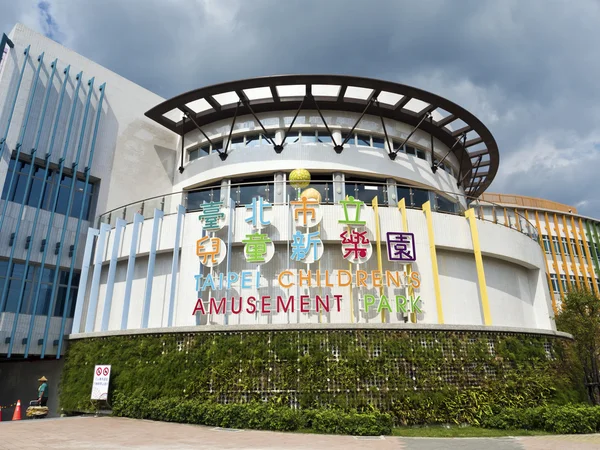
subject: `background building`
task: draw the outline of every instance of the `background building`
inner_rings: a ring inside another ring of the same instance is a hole
[[[599,289],[591,266],[597,258],[597,222],[545,205],[512,205],[508,199],[482,196],[498,172],[499,152],[492,134],[475,116],[447,99],[410,86],[365,78],[328,75],[291,75],[244,80],[205,87],[165,100],[19,24],[2,42],[6,48],[0,70],[0,358],[21,364],[0,363],[0,374],[8,381],[0,394],[0,403],[9,403],[32,371],[47,370],[56,383],[61,365],[27,361],[62,357],[69,333],[74,340],[151,333],[179,333],[362,329],[387,330],[430,330],[556,336],[552,312],[557,300],[546,283],[563,274]],[[549,265],[539,244],[539,235],[569,239],[549,248],[553,264]]]

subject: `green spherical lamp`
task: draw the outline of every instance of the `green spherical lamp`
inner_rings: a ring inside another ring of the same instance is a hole
[[[311,177],[309,171],[305,169],[295,169],[290,173],[289,178],[291,186],[297,189],[301,189],[306,188],[310,183]]]

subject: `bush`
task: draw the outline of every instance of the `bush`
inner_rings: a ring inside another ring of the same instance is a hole
[[[302,410],[265,403],[230,404],[206,403],[199,400],[186,400],[178,398],[165,398],[150,400],[140,396],[127,397],[119,392],[114,394],[113,415],[124,417],[184,423],[188,423],[229,428],[260,429],[276,431],[294,431],[304,428],[327,434],[372,435],[392,434],[392,416],[376,411],[365,413],[332,409],[310,410]]]
[[[539,407],[519,409],[515,408],[508,408],[495,415],[485,418],[482,425],[488,428],[542,430],[553,433],[564,434],[571,434],[594,433],[600,431],[600,406],[576,405],[551,405]]]

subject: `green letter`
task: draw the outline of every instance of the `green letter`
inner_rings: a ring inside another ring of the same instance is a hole
[[[416,313],[422,313],[422,311],[418,305],[417,303],[420,301],[420,296],[418,296],[415,298],[414,299],[411,295],[410,300],[411,308],[411,312]]]
[[[387,308],[389,312],[392,312],[392,309],[390,304],[389,303],[386,295],[382,295],[380,301],[379,306],[377,312],[379,313],[381,312],[383,308]]]
[[[406,304],[407,300],[405,296],[401,295],[397,295],[396,298],[396,306],[397,312],[400,312],[407,313],[406,306]]]
[[[375,301],[375,297],[373,295],[367,294],[364,296],[365,308],[365,309],[368,314],[369,310],[369,307],[373,305]]]

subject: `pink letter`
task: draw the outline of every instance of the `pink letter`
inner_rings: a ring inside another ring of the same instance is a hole
[[[340,312],[341,310],[341,305],[342,295],[336,294],[338,295],[334,295],[335,300],[336,298],[337,306],[337,311]]]
[[[325,296],[326,301],[323,301],[322,297],[318,295],[316,295],[316,306],[317,312],[320,311],[320,306],[322,306],[324,311],[326,312],[330,312],[329,298],[329,294]]]
[[[255,313],[257,309],[256,306],[255,301],[256,303],[256,298],[253,296],[251,296],[247,298],[247,302],[249,306],[249,308],[246,308],[246,312],[250,314],[251,314]]]
[[[269,296],[262,296],[261,299],[261,312],[264,314],[268,314],[271,312],[270,309],[271,303],[265,300],[270,300],[271,297]]]
[[[282,310],[283,308],[283,312],[288,312],[291,306],[291,311],[293,314],[294,310],[294,297],[293,295],[289,297],[288,298],[287,304],[284,304],[284,302],[281,296],[277,296],[277,312],[279,313],[281,308]]]
[[[300,298],[300,312],[304,313],[308,313],[309,311],[308,307],[310,304],[310,296],[306,295],[301,295]],[[306,305],[306,309],[305,307]]]
[[[211,297],[210,299],[209,310],[212,314],[224,314],[226,311],[226,299],[224,296],[220,301],[217,307],[217,304],[215,298]],[[222,312],[221,310],[222,307]]]
[[[232,297],[231,301],[232,303],[232,313],[238,315],[236,314],[240,314],[242,309],[242,304],[243,298],[241,297],[239,297],[239,308],[236,309],[234,305],[235,305],[235,297]]]
[[[195,315],[199,310],[202,314],[206,314],[203,304],[202,299],[198,299],[194,309],[192,315]]]

